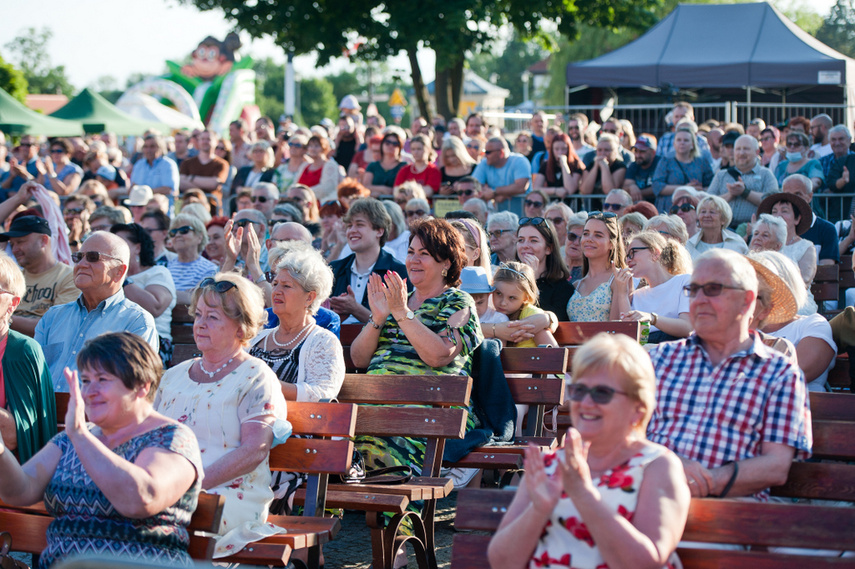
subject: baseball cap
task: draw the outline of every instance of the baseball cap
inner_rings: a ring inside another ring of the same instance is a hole
[[[131,189],[129,196],[124,202],[126,206],[146,206],[150,200],[153,199],[153,192],[149,185],[134,185]]]
[[[0,233],[0,241],[6,241],[12,238],[22,237],[34,233],[44,234],[49,236],[53,235],[46,219],[33,215],[29,216],[22,216],[15,219],[12,223],[8,232],[4,233]]]
[[[649,136],[641,134],[637,138],[634,147],[643,150],[657,150],[657,144],[655,139]]]
[[[738,132],[734,131],[729,131],[723,135],[721,143],[723,145],[734,145],[737,139],[741,136]]]
[[[115,181],[117,173],[115,167],[108,165],[103,165],[97,170],[96,175],[104,178],[111,181]]]

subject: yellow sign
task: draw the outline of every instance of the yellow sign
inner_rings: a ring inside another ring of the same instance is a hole
[[[388,101],[389,106],[407,106],[407,101],[400,89],[396,88],[391,95]]]

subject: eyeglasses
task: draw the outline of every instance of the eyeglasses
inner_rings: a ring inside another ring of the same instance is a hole
[[[602,405],[608,404],[613,398],[616,393],[627,396],[626,392],[615,389],[608,386],[598,385],[591,387],[584,384],[575,383],[568,386],[567,393],[569,397],[572,401],[579,402],[583,401],[587,395],[590,395],[593,402]]]
[[[467,144],[467,148],[471,149],[480,150],[480,144],[476,144],[478,143],[474,144]]]
[[[530,200],[526,199],[528,200],[524,200],[524,205],[530,207],[535,207],[540,208],[544,206],[544,203],[542,202]]]
[[[234,227],[245,227],[250,224],[255,224],[262,225],[260,222],[249,219],[243,219],[236,221],[233,223]]]
[[[636,247],[634,248],[629,248],[626,253],[626,260],[630,260],[634,259],[635,253],[638,251],[644,251],[650,249],[647,247]]]
[[[797,148],[802,147],[802,143],[800,142],[787,142],[786,145],[787,148]]]
[[[501,149],[495,149],[491,150],[485,150],[484,153],[485,155],[489,155],[492,153],[501,151]]]
[[[553,225],[558,225],[562,223],[565,221],[563,217],[553,217],[551,218],[547,218],[548,220],[552,222]]]
[[[603,208],[607,210],[619,211],[624,206],[620,204],[609,203],[605,202],[607,203],[603,203]]]
[[[406,214],[407,217],[420,217],[426,215],[426,212],[423,210],[415,210],[411,211],[407,211]]]
[[[527,225],[539,226],[545,223],[546,219],[542,217],[524,217],[519,219],[519,226],[521,227]]]
[[[617,130],[615,129],[601,129],[603,133],[617,134]]]
[[[458,190],[457,193],[458,196],[472,196],[476,194],[476,191],[473,189],[465,189],[461,190]]]
[[[169,230],[168,234],[170,237],[174,237],[179,234],[181,235],[185,235],[195,230],[192,226],[183,226],[181,227]]]
[[[486,233],[490,236],[489,237],[497,239],[501,238],[502,234],[509,232],[510,232],[514,231],[510,229],[499,229],[497,230],[489,231]]]
[[[253,203],[265,203],[270,199],[265,196],[252,196],[251,199]]]
[[[224,151],[227,149],[223,146],[218,146],[217,145],[216,150],[220,151]]]
[[[22,142],[18,145],[21,147],[31,147],[35,145],[34,143],[26,142]]]
[[[228,291],[237,286],[235,283],[228,281],[217,281],[211,277],[207,277],[198,284],[199,288],[205,288],[209,287],[219,293],[224,293]]]
[[[60,148],[54,148],[56,149],[51,149],[50,152],[52,154],[64,154],[65,152],[65,150]]]
[[[761,136],[760,140],[763,142],[769,142],[774,141],[774,137],[772,136],[767,136],[769,135],[765,136]]]
[[[574,243],[580,240],[581,236],[578,234],[568,231],[567,234],[567,241],[570,243]]]
[[[77,215],[81,214],[84,210],[83,208],[69,208],[65,210],[64,211],[64,215]]]
[[[719,283],[708,283],[701,285],[692,283],[683,287],[684,294],[691,298],[695,298],[700,290],[703,290],[704,295],[707,297],[715,297],[720,295],[724,289],[741,290],[745,290],[744,288],[726,285]]]
[[[685,203],[679,206],[673,205],[668,212],[672,215],[676,214],[679,211],[686,213],[687,212],[696,210],[695,206],[689,203]]]
[[[289,142],[288,145],[289,147],[294,148],[302,148],[303,146],[303,144],[298,142]]]
[[[96,263],[102,260],[102,258],[107,258],[115,260],[122,260],[118,257],[94,251],[88,251],[86,252],[76,252],[71,254],[72,259],[75,264],[78,263],[85,258],[88,263]]]
[[[391,139],[386,139],[381,142],[384,144],[397,147],[401,145],[398,141]]]
[[[588,219],[594,218],[613,219],[618,217],[615,213],[611,212],[594,211],[588,213]]]

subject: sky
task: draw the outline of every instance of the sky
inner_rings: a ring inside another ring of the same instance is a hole
[[[192,6],[180,4],[175,0],[101,0],[27,0],[25,9],[3,11],[3,24],[0,28],[0,53],[5,53],[3,46],[31,26],[51,28],[54,35],[48,47],[52,65],[64,65],[71,84],[78,88],[94,85],[98,78],[107,75],[115,77],[119,87],[123,88],[129,75],[136,73],[158,75],[163,73],[166,59],[180,61],[194,50],[203,38],[210,35],[222,40],[230,30],[230,25],[219,11],[202,12]],[[248,35],[240,34],[244,45],[239,53],[257,58],[270,57],[284,64],[285,54],[268,39],[251,41]],[[318,76],[354,67],[345,60],[337,60],[329,68],[316,69],[313,56],[302,56],[294,59],[297,73],[303,76]],[[421,50],[419,58],[425,81],[432,82],[434,74],[434,59],[432,50]],[[411,69],[405,55],[389,60],[390,70],[402,70],[407,77]],[[810,0],[810,5],[820,14],[826,15],[836,0]]]

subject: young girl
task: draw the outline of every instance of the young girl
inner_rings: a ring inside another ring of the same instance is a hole
[[[533,269],[528,265],[517,262],[508,262],[500,266],[493,278],[493,285],[495,289],[492,294],[493,303],[497,311],[508,316],[509,320],[514,321],[523,319],[534,314],[542,314],[543,310],[536,306],[538,296],[538,292]],[[517,343],[513,347],[534,347],[545,344],[557,347],[557,342],[548,328],[536,333],[533,338]]]

